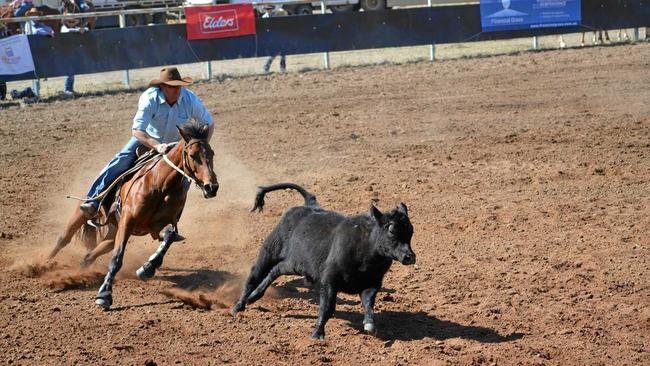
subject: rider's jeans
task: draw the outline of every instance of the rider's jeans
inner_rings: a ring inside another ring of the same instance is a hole
[[[100,193],[114,181],[119,176],[130,168],[131,168],[137,157],[136,152],[137,148],[142,145],[135,137],[131,137],[131,138],[121,151],[117,153],[114,157],[101,172],[92,185],[86,197],[93,197]],[[89,201],[94,204],[95,208],[98,208],[100,202],[96,201]]]

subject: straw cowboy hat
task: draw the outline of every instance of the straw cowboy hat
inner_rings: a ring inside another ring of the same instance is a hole
[[[149,84],[150,87],[157,86],[164,84],[170,86],[188,86],[193,84],[193,79],[189,77],[182,78],[177,68],[175,67],[168,67],[161,69],[159,78],[151,80]]]

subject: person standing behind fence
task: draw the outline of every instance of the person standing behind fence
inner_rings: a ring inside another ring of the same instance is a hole
[[[82,34],[89,30],[88,28],[82,26],[80,19],[67,19],[63,21],[61,28],[61,33],[78,33]],[[74,84],[75,78],[74,74],[70,74],[65,77],[64,82],[64,94],[72,96],[74,93]]]
[[[24,33],[28,35],[27,28],[29,25],[31,28],[31,34],[36,35],[48,36],[53,37],[54,35],[54,30],[48,25],[39,21],[27,21],[25,25]],[[23,15],[25,16],[38,17],[43,16],[43,12],[40,11],[35,8],[32,8]]]
[[[33,8],[33,0],[14,0],[11,4],[11,6],[15,9],[14,14],[15,17],[20,17],[24,16],[26,12],[32,8]]]
[[[7,90],[7,86],[6,82],[0,82],[0,101],[2,101],[6,99]],[[4,38],[9,36],[9,33],[6,27],[0,27],[0,39]]]
[[[275,5],[268,4],[263,7],[265,11],[261,18],[268,18],[287,15],[286,11],[281,8],[275,9]],[[268,57],[264,65],[263,69],[264,73],[268,73],[270,69],[272,63],[276,56],[277,55],[273,55]],[[285,73],[286,69],[286,56],[282,53],[280,53],[280,71]]]

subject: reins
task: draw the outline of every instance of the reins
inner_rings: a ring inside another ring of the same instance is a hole
[[[182,164],[182,169],[177,166],[168,158],[166,154],[162,154],[163,160],[171,167],[186,178],[191,182],[193,182],[196,186],[200,187],[202,186],[196,178],[194,173],[190,170],[191,176],[185,172],[187,164],[186,163],[186,157],[187,155],[186,148],[194,144],[200,143],[203,141],[198,139],[194,141],[189,143],[188,143],[183,146],[181,162]]]

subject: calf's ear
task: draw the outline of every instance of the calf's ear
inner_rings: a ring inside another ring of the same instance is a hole
[[[400,203],[399,207],[398,208],[398,212],[400,212],[407,216],[408,216],[408,211],[407,207],[404,203]]]
[[[369,207],[369,212],[371,217],[375,218],[376,221],[380,223],[382,222],[384,217],[383,213],[379,210],[371,203]]]

